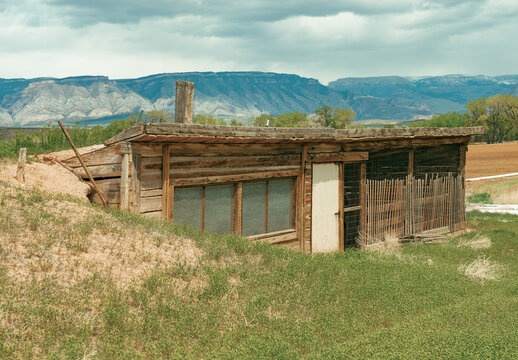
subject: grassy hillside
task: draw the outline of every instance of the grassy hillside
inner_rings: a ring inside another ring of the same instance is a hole
[[[517,284],[518,218],[513,216],[470,214],[469,223],[476,231],[441,243],[410,245],[388,252],[371,252],[349,249],[343,253],[310,256],[233,236],[206,235],[166,223],[148,220],[136,215],[83,203],[73,198],[55,197],[36,191],[22,190],[0,182],[0,358],[95,359],[193,358],[251,359],[264,358],[286,359],[306,358],[396,358],[400,359],[459,358],[481,359],[518,357],[518,288]],[[477,258],[483,267],[472,266]]]

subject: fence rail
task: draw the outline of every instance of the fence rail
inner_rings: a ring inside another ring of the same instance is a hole
[[[426,176],[420,180],[410,176],[405,179],[393,180],[366,180],[365,189],[364,218],[364,231],[358,240],[362,246],[381,241],[388,235],[399,237],[409,235],[421,233],[428,230],[446,227],[452,232],[465,227],[465,204],[463,183],[463,176],[455,174],[449,174],[445,176]]]

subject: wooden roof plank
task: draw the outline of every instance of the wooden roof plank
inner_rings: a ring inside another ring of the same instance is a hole
[[[289,128],[240,127],[220,126],[210,126],[190,124],[174,124],[159,124],[137,125],[113,137],[105,142],[106,146],[122,141],[169,142],[237,143],[294,143],[317,142],[331,142],[344,143],[358,141],[393,139],[406,138],[426,138],[471,136],[483,134],[483,127],[443,128],[397,128],[387,129],[383,128],[353,129]]]

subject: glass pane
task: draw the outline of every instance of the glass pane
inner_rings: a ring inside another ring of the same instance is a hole
[[[207,186],[205,189],[205,215],[204,230],[208,232],[227,233],[232,232],[232,211],[233,185],[225,185],[221,186]]]
[[[174,188],[174,197],[173,220],[176,223],[184,224],[196,229],[201,229],[201,223],[202,187],[198,187],[194,188]]]
[[[291,220],[292,214],[292,199],[291,195],[292,183],[293,183],[291,179],[286,179],[284,180],[273,180],[268,183],[268,232],[284,230],[292,228]]]
[[[265,223],[266,201],[266,182],[259,183],[243,183],[242,208],[242,232],[244,236],[247,236],[261,234],[266,232]]]

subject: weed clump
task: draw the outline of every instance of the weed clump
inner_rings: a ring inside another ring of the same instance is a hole
[[[490,260],[490,258],[488,257],[483,256],[478,258],[474,261],[468,264],[464,264],[459,267],[459,271],[463,274],[470,278],[480,280],[495,280],[500,277],[501,270],[503,269],[503,266]]]
[[[490,238],[479,234],[469,240],[462,240],[458,243],[457,247],[469,247],[473,249],[487,249],[491,247],[492,243]]]

